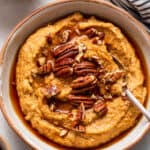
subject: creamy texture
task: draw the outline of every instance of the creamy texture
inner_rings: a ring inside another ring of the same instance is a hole
[[[93,27],[100,31],[104,32],[105,34],[104,40],[99,44],[93,44],[87,36],[80,36],[80,38],[75,38],[76,44],[84,43],[88,49],[85,52],[84,57],[89,58],[92,56],[97,56],[104,68],[109,72],[114,72],[120,69],[120,67],[113,59],[114,56],[121,63],[126,75],[125,81],[128,87],[137,99],[143,104],[146,97],[146,87],[143,86],[144,78],[140,62],[135,53],[136,50],[121,31],[120,29],[111,23],[99,20],[94,17],[86,18],[78,13],[74,14],[53,24],[50,24],[37,30],[37,31],[27,38],[26,42],[22,46],[19,51],[18,59],[16,69],[17,88],[21,109],[27,121],[31,122],[32,127],[36,129],[41,134],[55,142],[69,147],[86,148],[100,145],[109,141],[128,129],[134,126],[140,113],[135,106],[132,105],[128,100],[124,100],[121,95],[122,89],[123,79],[119,79],[116,83],[112,85],[110,89],[112,94],[117,95],[111,100],[106,101],[108,110],[107,114],[103,117],[99,117],[94,113],[92,109],[87,109],[85,115],[84,123],[85,127],[85,132],[79,132],[73,131],[71,126],[73,118],[63,112],[62,113],[53,111],[50,108],[43,100],[44,95],[41,91],[41,87],[44,85],[50,85],[52,84],[58,86],[61,90],[58,97],[66,102],[66,97],[71,90],[69,79],[63,79],[57,78],[52,72],[37,81],[32,77],[32,72],[37,69],[37,65],[35,59],[41,51],[43,47],[52,48],[59,44],[58,33],[62,30],[69,28],[77,27],[81,32],[86,29]],[[48,46],[47,38],[50,34],[52,39],[52,44]],[[67,134],[64,136],[60,136],[63,129],[67,130]],[[100,91],[102,95],[106,91],[102,91],[104,85],[100,85]],[[76,112],[76,109],[72,109],[72,113]]]

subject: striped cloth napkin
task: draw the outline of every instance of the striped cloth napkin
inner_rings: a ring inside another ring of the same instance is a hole
[[[109,1],[118,6],[126,10],[141,22],[146,28],[149,33],[150,33],[150,0],[109,0]]]

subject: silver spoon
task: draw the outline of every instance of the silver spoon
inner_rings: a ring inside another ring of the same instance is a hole
[[[141,111],[146,118],[150,121],[150,112],[147,112],[149,111],[144,108],[144,107],[135,97],[130,91],[130,90],[126,88],[125,91],[124,91],[129,100]]]

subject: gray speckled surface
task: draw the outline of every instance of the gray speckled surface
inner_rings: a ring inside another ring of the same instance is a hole
[[[35,9],[47,3],[53,1],[51,0],[0,0],[0,47],[1,49],[2,45],[8,34],[17,23]],[[9,144],[11,148],[11,150],[30,150],[30,147],[25,144],[10,128],[2,115],[1,110],[0,112],[0,136],[2,136]],[[147,134],[141,141],[132,148],[130,149],[135,150],[150,150],[150,134]]]

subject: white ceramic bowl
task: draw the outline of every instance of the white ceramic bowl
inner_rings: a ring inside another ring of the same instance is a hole
[[[1,96],[0,105],[3,113],[9,124],[19,136],[31,146],[36,149],[40,149],[44,150],[51,149],[56,149],[43,141],[39,140],[36,135],[29,131],[19,118],[17,114],[16,114],[12,105],[9,93],[9,78],[10,74],[11,66],[16,55],[19,47],[30,34],[38,28],[46,24],[47,23],[55,20],[69,14],[73,12],[79,11],[86,14],[94,15],[98,16],[103,19],[107,20],[121,27],[124,32],[134,41],[141,50],[144,56],[147,66],[148,78],[150,74],[150,40],[148,35],[142,26],[132,17],[126,12],[110,4],[110,3],[98,0],[60,0],[62,1],[57,0],[55,3],[51,3],[44,7],[40,8],[32,13],[32,14],[19,23],[11,33],[5,43],[3,47],[2,60],[2,73],[1,80],[2,78],[1,92]],[[112,145],[108,146],[106,149],[112,150],[116,150],[125,149],[130,147],[140,140],[143,136],[148,130],[150,126],[150,123],[143,117],[138,124],[129,134],[119,141],[118,141]],[[150,109],[150,101],[148,100],[147,108]]]
[[[1,137],[0,138],[0,150],[10,150],[10,147],[8,143]]]

